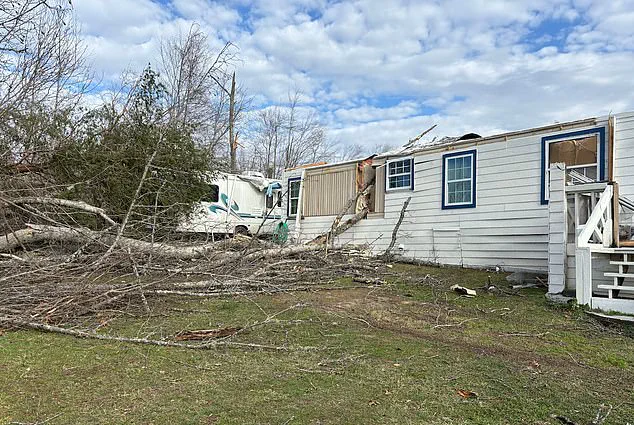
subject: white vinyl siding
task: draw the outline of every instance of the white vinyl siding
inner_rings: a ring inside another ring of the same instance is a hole
[[[387,187],[389,166],[385,166],[386,189],[383,218],[362,220],[336,239],[335,243],[340,246],[346,244],[369,245],[374,253],[384,252],[391,240],[391,233],[407,198],[412,198],[397,236],[396,247],[403,246],[402,256],[434,263],[475,267],[499,267],[508,270],[548,271],[549,239],[549,206],[541,204],[542,158],[542,137],[551,136],[606,126],[606,120],[554,131],[524,135],[494,142],[478,143],[476,159],[472,165],[477,167],[477,208],[442,209],[443,191],[443,157],[452,151],[421,152],[413,158],[414,190],[391,190]],[[623,196],[634,198],[634,114],[617,116],[614,172]],[[333,220],[332,216],[306,218],[302,222],[300,240],[309,240],[329,229]],[[566,274],[574,278],[574,271]]]

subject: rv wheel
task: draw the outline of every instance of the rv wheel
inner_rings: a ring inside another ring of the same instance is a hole
[[[234,235],[248,235],[248,228],[244,226],[237,226],[234,230]]]

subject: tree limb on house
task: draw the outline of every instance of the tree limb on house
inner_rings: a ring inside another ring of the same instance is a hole
[[[344,207],[334,220],[329,231],[320,235],[309,242],[309,244],[321,244],[332,243],[333,239],[346,231],[368,215],[369,209],[368,203],[366,202],[364,207],[344,223],[340,224],[343,217],[359,200],[362,197],[367,198],[374,187],[375,178],[373,177],[372,179],[365,187],[362,191],[357,192],[355,196],[347,201]]]

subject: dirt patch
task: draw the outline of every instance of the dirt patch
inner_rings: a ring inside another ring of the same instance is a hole
[[[386,289],[380,292],[365,289],[347,291],[339,296],[316,294],[310,300],[323,309],[359,319],[371,327],[403,336],[410,337],[446,345],[461,351],[467,351],[480,356],[492,356],[503,360],[517,370],[524,370],[529,365],[537,364],[560,372],[577,373],[590,376],[601,373],[599,369],[585,364],[573,355],[556,354],[550,355],[537,352],[537,346],[557,345],[556,341],[543,338],[548,332],[534,336],[522,333],[501,335],[505,331],[481,329],[475,335],[467,333],[465,329],[471,321],[486,321],[490,319],[482,312],[466,319],[464,315],[474,315],[473,309],[461,309],[454,304],[443,300],[428,302],[407,299]]]

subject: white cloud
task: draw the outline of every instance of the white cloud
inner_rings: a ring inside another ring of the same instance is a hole
[[[168,7],[149,0],[87,0],[77,3],[77,13],[98,68],[111,80],[127,67],[138,69],[155,58],[159,39],[187,28],[195,21],[210,35],[210,45],[217,49],[229,40],[239,46],[238,78],[260,106],[284,101],[296,88],[305,94],[306,102],[319,108],[332,136],[343,142],[402,143],[433,124],[438,124],[437,135],[454,135],[472,131],[487,134],[634,108],[631,65],[634,61],[634,0],[617,0],[607,3],[596,0],[436,0],[427,2],[363,0],[330,3],[325,0],[237,0],[225,2],[206,0],[172,0]]]
[[[415,102],[409,101],[404,101],[395,106],[383,108],[368,106],[364,106],[346,109],[344,108],[333,111],[337,120],[345,124],[354,123],[364,123],[376,121],[389,120],[410,117],[417,114],[420,109],[419,105]]]

